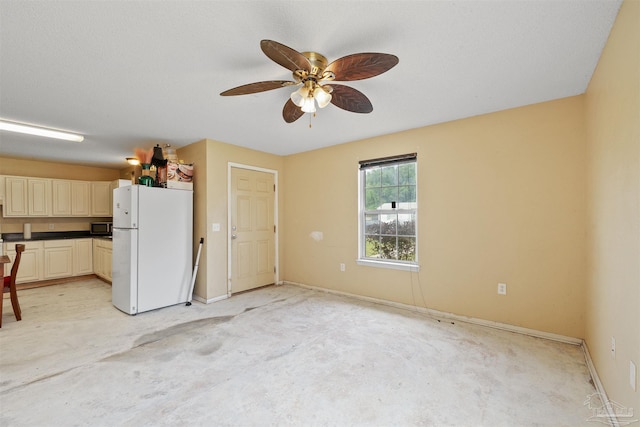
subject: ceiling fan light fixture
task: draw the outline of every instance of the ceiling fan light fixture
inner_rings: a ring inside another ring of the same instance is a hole
[[[292,101],[296,106],[301,107],[303,106],[304,102],[304,101],[308,96],[308,89],[304,86],[297,90],[292,93],[290,97]]]
[[[330,102],[332,98],[331,94],[326,91],[322,86],[318,85],[315,90],[314,89],[313,95],[318,104],[319,107],[322,108],[326,107]]]
[[[316,111],[315,102],[313,97],[306,97],[301,108],[302,111],[306,113],[315,113]]]

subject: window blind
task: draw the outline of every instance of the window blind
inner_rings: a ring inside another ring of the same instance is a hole
[[[361,170],[364,169],[381,166],[389,164],[395,164],[409,162],[417,160],[417,153],[410,153],[401,155],[385,157],[381,158],[366,160],[359,161],[359,167]]]

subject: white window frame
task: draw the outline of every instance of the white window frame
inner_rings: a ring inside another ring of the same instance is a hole
[[[364,177],[366,172],[366,168],[358,168],[358,190],[359,200],[358,223],[358,255],[357,264],[359,265],[418,272],[420,268],[418,261],[418,237],[419,233],[418,226],[418,177],[417,156],[414,161],[415,162],[416,184],[416,208],[409,210],[415,214],[415,236],[416,240],[415,247],[415,261],[406,261],[386,259],[379,260],[365,257],[365,224],[366,202],[366,192],[364,187],[365,181]],[[382,210],[378,211],[380,214],[391,213],[395,214],[402,213],[404,210],[396,209]],[[397,163],[403,163],[399,158]]]

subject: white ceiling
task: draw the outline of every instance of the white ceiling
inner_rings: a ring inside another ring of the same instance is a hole
[[[115,167],[125,167],[124,158],[133,155],[134,148],[169,143],[178,147],[206,138],[281,155],[295,153],[374,136],[584,93],[620,7],[621,0],[339,1],[264,0],[260,1],[46,1],[0,0],[0,118],[71,130],[87,136],[81,144],[0,132],[0,155]],[[310,130],[308,114],[291,125],[282,120],[282,108],[292,90],[286,88],[246,96],[220,97],[220,91],[255,81],[291,79],[291,73],[266,57],[259,48],[260,39],[272,39],[299,51],[318,51],[331,61],[354,52],[383,52],[398,55],[400,64],[386,73],[371,79],[347,83],[367,95],[375,107],[371,114],[354,114],[330,105],[316,114]]]

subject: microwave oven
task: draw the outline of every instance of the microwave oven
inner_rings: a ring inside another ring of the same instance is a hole
[[[90,231],[91,235],[111,235],[112,233],[112,223],[110,222],[96,222],[90,224]]]

